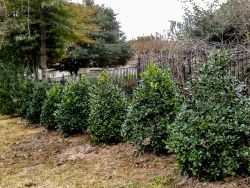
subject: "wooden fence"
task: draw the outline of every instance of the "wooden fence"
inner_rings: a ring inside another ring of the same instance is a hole
[[[135,66],[118,68],[107,69],[109,77],[125,91],[126,95],[129,100],[132,98],[133,91],[135,86],[137,86],[139,77],[139,73],[140,68],[136,65]],[[87,73],[83,74],[78,74],[79,79],[80,78],[83,76],[87,76],[90,82],[90,83],[94,84],[100,74],[103,73],[104,69],[103,70],[95,71],[91,71]],[[59,82],[62,84],[64,84],[68,81],[72,79],[72,76],[70,75],[66,76],[65,76],[54,78],[50,78],[51,81]]]
[[[137,65],[136,66],[117,68],[107,69],[109,77],[113,79],[117,84],[122,85],[127,84],[127,82],[132,82],[137,81],[138,76],[139,72],[138,73],[139,69]],[[89,79],[91,83],[95,83],[99,75],[104,72],[105,69],[100,70],[96,71],[91,71],[87,73],[81,74],[76,75],[81,78],[83,76],[87,76]],[[50,78],[50,80],[63,83],[67,82],[67,81],[72,79],[73,76],[69,75],[65,76],[53,78]]]
[[[138,64],[132,67],[108,69],[108,74],[126,93],[128,98],[131,99],[134,87],[140,82],[140,72],[144,71],[149,63],[154,63],[158,65],[163,68],[168,68],[171,72],[174,78],[179,84],[182,88],[186,88],[187,82],[192,75],[196,74],[199,66],[199,64],[206,62],[205,60],[207,60],[210,52],[204,52],[204,50],[197,50],[192,51],[191,50],[184,53],[176,53],[164,51],[160,52],[148,53],[140,53],[138,60]],[[232,75],[233,76],[242,81],[248,81],[250,85],[250,50],[242,50],[234,53],[233,56],[233,60],[229,67],[228,67]],[[89,78],[91,83],[95,83],[98,76],[102,71],[95,71],[84,74]],[[72,78],[71,76],[66,76],[59,78],[53,78],[52,80],[64,83]],[[83,76],[80,73],[79,77]]]
[[[189,51],[186,53],[182,54],[170,52],[158,52],[149,54],[145,53],[146,54],[140,54],[138,61],[138,66],[139,72],[144,71],[148,63],[153,63],[157,64],[163,68],[168,68],[171,72],[175,80],[183,87],[187,85],[188,78],[197,73],[198,68],[200,64],[205,62],[208,58],[209,54],[208,52],[201,51],[195,50],[197,51]],[[233,58],[231,63],[228,68],[230,71],[231,75],[244,82],[246,78],[250,77],[250,50],[245,50],[243,51],[238,51],[231,54]]]

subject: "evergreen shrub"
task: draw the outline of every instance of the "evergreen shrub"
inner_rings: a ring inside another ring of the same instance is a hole
[[[93,86],[91,94],[90,103],[90,108],[89,127],[88,131],[92,138],[94,143],[98,144],[103,143],[118,143],[121,139],[121,126],[124,120],[126,113],[126,103],[125,94],[118,85],[113,83],[112,81],[108,76],[106,72],[97,78],[97,83]]]
[[[67,136],[78,133],[85,133],[87,129],[88,125],[88,118],[90,109],[89,106],[89,95],[90,85],[89,81],[86,76],[81,79],[77,77],[74,77],[73,79],[67,82],[64,88],[62,99],[58,106],[57,110],[55,112],[55,119],[57,122],[60,130]]]
[[[4,115],[19,115],[21,106],[21,100],[23,93],[23,82],[26,78],[28,76],[28,72],[26,68],[23,65],[19,64],[15,64],[14,61],[7,62],[2,59],[0,59],[0,113]]]
[[[162,69],[156,65],[151,64],[147,67],[146,71],[141,74],[141,82],[135,90],[133,98],[128,108],[128,111],[125,122],[123,125],[122,132],[124,139],[129,140],[137,144],[141,151],[151,151],[157,153],[166,152],[164,140],[170,135],[169,129],[170,125],[174,122],[175,118],[181,104],[181,96],[180,92],[169,71],[165,69]]]
[[[54,83],[52,87],[46,93],[46,98],[43,105],[42,109],[41,118],[40,116],[41,121],[41,125],[47,129],[48,130],[56,130],[58,129],[58,125],[55,118],[55,111],[57,110],[58,106],[62,99],[62,94],[63,88],[60,84],[56,83]]]
[[[26,78],[28,79],[24,79],[22,85],[22,95],[20,101],[21,105],[20,103],[20,112],[19,112],[22,119],[25,119],[27,114],[28,109],[30,104],[31,99],[32,101],[33,92],[33,88],[35,84],[35,80],[33,79],[32,79]]]
[[[176,153],[179,165],[182,172],[192,176],[195,176],[201,179],[212,180],[218,180],[228,176],[249,174],[250,154],[250,101],[248,97],[242,95],[242,84],[229,74],[228,67],[231,61],[231,56],[225,51],[220,51],[213,54],[208,61],[203,63],[197,75],[191,81],[189,85],[191,92],[191,97],[184,104],[172,128],[172,134],[170,138],[167,142],[167,147]]]
[[[30,94],[27,94],[27,96],[24,107],[26,107],[26,112],[25,119],[30,123],[40,123],[40,117],[42,110],[43,103],[46,97],[46,92],[49,88],[49,84],[46,82],[33,81],[35,82],[31,83],[30,83],[32,88],[28,88],[26,92],[27,92],[31,89],[32,89]]]

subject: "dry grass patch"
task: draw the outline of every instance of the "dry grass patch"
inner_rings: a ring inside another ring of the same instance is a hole
[[[174,156],[157,156],[150,154],[137,155],[136,148],[129,144],[124,143],[112,146],[91,146],[89,137],[77,135],[69,138],[64,138],[61,134],[54,132],[47,132],[43,129],[36,126],[28,126],[17,118],[0,120],[0,187],[44,187],[49,188],[62,187],[111,188],[153,188],[176,187],[219,187],[217,188],[228,187],[250,187],[249,179],[245,178],[229,179],[228,182],[206,183],[180,176],[178,170]]]
[[[2,115],[0,115],[0,120],[7,120],[11,118],[10,116]]]

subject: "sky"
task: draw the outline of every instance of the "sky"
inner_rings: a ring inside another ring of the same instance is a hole
[[[117,15],[117,19],[120,23],[121,29],[126,35],[128,40],[135,38],[139,36],[154,34],[157,32],[159,33],[163,33],[168,30],[170,24],[169,20],[181,21],[185,10],[182,9],[182,5],[179,0],[119,0],[95,0],[95,4],[103,4],[108,7],[112,8]],[[82,2],[82,0],[72,0],[77,2]],[[203,0],[195,0],[200,2]]]
[[[117,19],[121,25],[121,30],[124,32],[128,39],[136,38],[138,36],[153,34],[157,32],[163,33],[163,31],[168,29],[169,25],[169,20],[181,20],[183,13],[180,2],[176,0],[152,0],[154,1],[148,0],[94,0],[98,4],[104,4],[104,5],[112,8],[117,15]]]

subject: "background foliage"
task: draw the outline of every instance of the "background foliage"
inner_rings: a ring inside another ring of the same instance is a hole
[[[72,29],[75,29],[72,16],[66,8],[66,1],[56,0],[49,1],[45,0],[28,0],[30,1],[15,0],[17,1],[5,0],[6,10],[6,17],[0,27],[1,36],[2,40],[1,49],[4,53],[11,53],[19,63],[26,65],[37,77],[37,69],[41,68],[45,73],[48,65],[49,64],[57,62],[64,56],[66,41],[71,40],[76,36]]]
[[[82,4],[71,3],[65,0],[29,0],[25,1],[21,0],[4,0],[4,9],[1,9],[0,21],[2,21],[0,25],[0,53],[11,55],[16,63],[22,64],[29,68],[38,79],[38,69],[42,69],[42,78],[46,80],[46,72],[48,67],[56,68],[60,70],[65,70],[76,74],[80,67],[97,66],[105,67],[106,66],[114,66],[124,64],[132,55],[132,50],[129,44],[125,42],[124,34],[120,30],[120,26],[116,19],[116,15],[112,9],[101,6],[95,5],[94,2]]]
[[[249,41],[250,25],[250,5],[249,0],[229,0],[221,4],[220,1],[216,0],[209,2],[208,8],[203,8],[193,1],[187,1],[185,0],[183,1],[186,5],[185,14],[184,18],[184,22],[178,22],[174,21],[170,23],[172,23],[171,32],[173,37],[179,39],[186,39],[200,40],[210,43],[235,44],[244,42]],[[192,8],[190,10],[190,3]]]
[[[72,70],[76,73],[80,67],[89,67],[87,66],[96,67],[108,67],[112,66],[123,65],[133,56],[132,49],[129,43],[125,42],[125,37],[120,28],[120,24],[116,19],[116,15],[112,9],[101,6],[91,4],[88,6],[83,6],[82,9],[92,10],[91,14],[92,18],[90,21],[91,24],[95,26],[95,29],[85,31],[86,35],[90,40],[90,42],[82,42],[80,41],[73,45],[69,46],[68,51],[68,56],[67,61],[70,60],[70,65],[74,65],[74,67],[71,66]],[[67,64],[65,61],[65,67]]]

